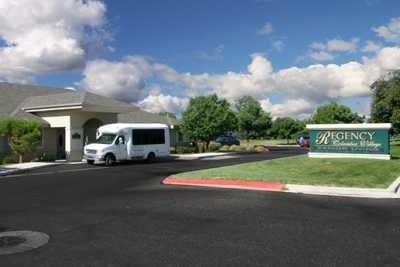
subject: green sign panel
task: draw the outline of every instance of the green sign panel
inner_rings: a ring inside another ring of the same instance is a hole
[[[310,152],[319,153],[335,153],[358,154],[374,154],[389,155],[390,153],[389,138],[389,131],[386,129],[344,129],[340,130],[320,129],[311,129],[310,134]]]

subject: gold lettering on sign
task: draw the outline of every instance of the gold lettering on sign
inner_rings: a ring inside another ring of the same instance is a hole
[[[353,139],[358,140],[359,138],[360,137],[356,134],[358,133],[352,132],[351,133],[351,139]]]
[[[318,134],[316,143],[319,145],[325,144],[326,146],[328,143],[328,138],[330,137],[331,133],[332,132],[327,131],[325,132],[321,132]]]
[[[370,137],[370,140],[372,140],[374,135],[375,135],[376,132],[372,132],[371,134],[371,132],[367,132]]]
[[[366,141],[372,141],[376,132],[371,132],[365,131],[361,132],[339,131],[322,131],[317,134],[317,137],[316,144],[321,145],[327,145],[331,142],[335,145],[341,145],[346,144],[343,142],[349,142],[356,140],[361,142],[361,141],[365,142]]]

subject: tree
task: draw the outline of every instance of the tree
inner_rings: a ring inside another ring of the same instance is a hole
[[[321,124],[349,123],[362,123],[365,118],[360,116],[356,113],[352,112],[351,108],[344,105],[341,105],[336,102],[332,102],[328,104],[318,107],[316,111],[313,115],[311,119],[312,123]]]
[[[392,123],[393,125],[393,129],[395,133],[400,133],[400,71],[395,71],[385,78],[381,79],[377,81],[371,85],[371,89],[373,93],[373,97],[371,105],[371,122]]]
[[[19,161],[21,164],[23,160],[23,156],[31,154],[35,152],[40,143],[41,139],[41,125],[34,121],[23,119],[10,118],[0,122],[0,136],[5,136],[7,139],[10,147],[19,158]]]
[[[254,97],[248,96],[244,96],[237,101],[236,106],[238,122],[238,127],[241,132],[245,133],[247,140],[252,136],[250,135],[260,136],[266,133],[270,128],[272,123],[272,119],[269,113],[264,112],[260,104]]]
[[[286,139],[288,144],[291,139],[293,139],[294,135],[298,133],[304,129],[303,124],[289,117],[280,117],[282,118],[278,118],[273,122],[271,131],[275,137],[280,138]]]
[[[236,116],[230,109],[230,104],[224,99],[220,99],[215,95],[208,96],[200,96],[192,98],[189,105],[182,115],[182,119],[180,127],[184,135],[197,144],[199,142],[205,142],[207,151],[210,141],[221,135],[226,133],[235,130],[236,126]]]
[[[176,119],[176,114],[172,112],[159,112],[158,116],[159,115],[163,117],[172,118]]]

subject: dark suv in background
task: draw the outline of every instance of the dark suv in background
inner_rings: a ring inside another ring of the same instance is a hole
[[[223,136],[219,136],[215,141],[215,142],[220,144],[223,145],[240,145],[240,140],[234,136],[228,135],[221,135]]]

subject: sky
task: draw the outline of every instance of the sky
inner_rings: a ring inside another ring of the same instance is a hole
[[[309,116],[318,106],[334,100],[350,106],[355,111],[368,116],[372,96],[369,87],[373,82],[400,67],[400,2],[396,0],[363,0],[331,1],[309,0],[302,1],[284,0],[179,0],[143,0],[127,1],[105,0],[14,0],[0,2],[0,81],[35,84],[53,87],[87,91],[129,102],[151,112],[167,111],[179,114],[186,108],[191,97],[215,93],[233,103],[243,95],[251,95],[258,99],[264,110],[271,113],[273,117],[292,116],[300,119]]]

